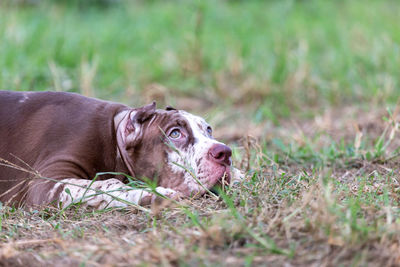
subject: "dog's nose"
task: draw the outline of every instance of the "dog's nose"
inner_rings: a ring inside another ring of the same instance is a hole
[[[209,154],[214,161],[220,164],[225,165],[231,165],[231,160],[232,150],[227,146],[223,144],[216,144],[212,146],[209,151]]]

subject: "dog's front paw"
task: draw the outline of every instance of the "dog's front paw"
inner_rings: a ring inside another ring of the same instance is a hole
[[[231,181],[231,185],[234,185],[239,183],[245,179],[245,173],[242,171],[234,167],[231,168],[232,177]]]
[[[182,193],[176,191],[172,189],[162,187],[158,187],[154,190],[158,193],[149,193],[145,196],[141,198],[140,205],[144,206],[149,205],[153,203],[161,203],[163,199],[170,199],[175,200],[177,201],[182,199],[183,197]]]
[[[172,189],[161,187],[157,187],[156,190],[156,192],[165,197],[174,200],[179,200],[183,198],[183,194]],[[155,201],[157,197],[161,197],[154,194],[153,197],[154,199],[151,201],[154,202]]]

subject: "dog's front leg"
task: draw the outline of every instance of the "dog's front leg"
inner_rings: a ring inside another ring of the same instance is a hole
[[[158,196],[143,189],[134,189],[128,186],[116,179],[110,179],[102,181],[94,181],[79,179],[64,179],[55,184],[48,194],[48,199],[53,200],[60,204],[61,207],[64,208],[73,203],[83,203],[83,205],[101,209],[108,207],[125,207],[131,205],[147,205],[153,203]],[[170,198],[176,199],[180,198],[180,194],[174,190],[161,187],[157,187],[156,191],[160,194]]]

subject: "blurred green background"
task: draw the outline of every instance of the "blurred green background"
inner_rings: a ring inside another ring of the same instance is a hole
[[[179,1],[94,1],[55,1],[35,0],[17,1],[3,0],[0,4],[0,89],[5,90],[51,90],[79,92],[86,95],[123,102],[130,105],[140,105],[155,99],[162,105],[169,104],[202,114],[225,113],[224,115],[239,113],[256,124],[268,120],[278,125],[281,119],[296,116],[312,116],[328,106],[361,105],[395,105],[399,94],[400,62],[400,5],[398,1],[316,0],[224,1],[199,0]]]

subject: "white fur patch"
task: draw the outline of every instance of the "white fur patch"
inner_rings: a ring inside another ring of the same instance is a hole
[[[243,179],[244,181],[245,176],[244,172],[234,167],[231,167],[232,178],[231,183],[232,184],[236,184],[242,181]]]
[[[97,181],[93,182],[89,180],[77,179],[63,179],[53,187],[49,194],[52,198],[59,187],[64,184],[64,189],[57,198],[63,209],[72,203],[77,203],[82,202],[84,206],[89,206],[101,209],[108,207],[126,207],[130,204],[139,205],[141,200],[146,197],[151,197],[152,201],[156,198],[153,194],[141,189],[133,189],[116,179],[110,179],[102,181]],[[158,187],[155,189],[158,193],[167,197],[173,197],[178,194],[175,190]]]

